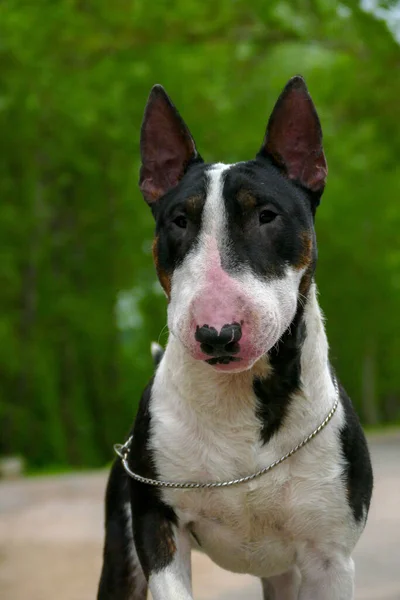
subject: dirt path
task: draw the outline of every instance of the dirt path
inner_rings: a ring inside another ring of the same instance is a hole
[[[93,600],[100,570],[102,538],[103,498],[106,476],[105,472],[97,472],[0,483],[0,600]],[[374,462],[376,487],[368,525],[355,554],[357,578],[357,600],[400,600],[400,434],[384,438],[375,438],[370,444]],[[194,580],[194,592],[196,600],[233,600],[261,598],[259,583],[251,577],[230,574],[213,565],[203,556],[195,554],[193,562]]]

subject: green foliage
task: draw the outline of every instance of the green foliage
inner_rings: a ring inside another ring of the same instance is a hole
[[[10,0],[0,6],[0,123],[1,263],[0,363],[1,367],[0,415],[2,430],[0,452],[21,452],[36,468],[51,464],[100,465],[110,459],[112,443],[123,439],[133,417],[140,394],[152,370],[148,343],[159,336],[165,321],[165,303],[155,282],[151,258],[152,218],[137,189],[139,127],[147,95],[154,82],[163,83],[188,122],[203,156],[210,160],[235,161],[252,157],[260,144],[271,107],[287,79],[300,71],[306,78],[323,123],[330,176],[317,221],[320,255],[318,278],[334,363],[365,421],[382,422],[399,419],[400,376],[396,361],[400,353],[400,258],[397,160],[400,152],[398,114],[400,50],[384,22],[361,10],[357,2],[325,0],[271,0],[203,2],[180,0],[174,3],[125,0],[66,0],[29,2]]]

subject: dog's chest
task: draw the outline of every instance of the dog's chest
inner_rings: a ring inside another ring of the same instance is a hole
[[[304,451],[252,482],[226,488],[183,490],[168,489],[163,492],[165,501],[173,507],[181,523],[187,526],[192,535],[194,544],[206,553],[220,566],[233,571],[250,573],[261,576],[281,572],[293,564],[299,544],[314,543],[316,537],[325,535],[329,537],[335,528],[329,517],[321,524],[321,511],[328,513],[331,504],[333,519],[342,518],[343,514],[338,515],[338,506],[343,505],[338,461],[325,450],[324,446],[314,440],[314,452]],[[172,403],[167,401],[154,403],[152,413],[152,443],[157,469],[162,478],[177,481],[226,481],[249,475],[274,462],[299,442],[299,424],[295,414],[267,445],[262,445],[260,438],[260,423],[255,412],[255,398],[245,398],[236,405],[236,411],[227,412],[224,419],[206,412],[193,414],[176,395]],[[316,461],[325,461],[325,473],[316,473]]]
[[[256,575],[265,575],[266,559],[269,564],[268,569],[270,573],[282,571],[289,567],[294,562],[295,546],[291,530],[293,515],[291,508],[291,484],[271,480],[268,484],[264,482],[241,484],[237,488],[194,491],[186,493],[168,493],[168,501],[172,503],[181,522],[186,523],[193,539],[193,546],[207,553],[221,567],[237,572],[250,573]]]
[[[283,465],[275,473],[271,472],[254,481],[226,488],[185,490],[166,490],[163,497],[174,509],[181,523],[187,526],[192,536],[193,545],[208,554],[212,560],[224,568],[237,572],[252,573],[256,575],[265,574],[265,562],[268,556],[269,568],[273,572],[288,568],[294,559],[295,549],[293,541],[294,528],[293,517],[293,489],[289,467]],[[194,439],[191,453],[182,454],[181,465],[176,464],[165,471],[171,479],[182,481],[200,481],[229,480],[250,474],[272,461],[270,452],[259,452],[259,440],[250,441],[243,430],[236,432],[236,439],[229,445],[225,436],[208,442],[208,448],[206,453],[194,448]]]

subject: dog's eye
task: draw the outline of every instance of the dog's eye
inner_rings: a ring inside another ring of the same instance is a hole
[[[266,209],[260,212],[259,219],[260,224],[264,224],[272,222],[278,215],[274,211],[267,209]]]
[[[172,221],[180,228],[185,229],[187,226],[187,220],[185,216],[181,215],[179,215]]]

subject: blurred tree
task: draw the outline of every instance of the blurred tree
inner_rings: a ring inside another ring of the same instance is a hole
[[[385,22],[362,10],[358,2],[325,0],[271,0],[203,2],[179,0],[173,5],[158,1],[150,7],[144,0],[64,0],[32,3],[10,0],[0,6],[0,121],[1,263],[0,363],[1,367],[0,415],[2,426],[0,452],[22,452],[33,465],[65,464],[98,466],[111,458],[112,443],[122,439],[130,425],[142,387],[152,371],[149,340],[158,338],[165,322],[165,305],[151,266],[152,218],[137,189],[139,126],[148,91],[155,82],[163,83],[188,122],[203,156],[210,160],[235,161],[253,156],[260,145],[270,110],[286,79],[300,71],[306,78],[323,122],[330,177],[317,220],[320,254],[318,274],[322,305],[327,315],[333,362],[366,422],[399,420],[400,375],[396,365],[400,350],[400,261],[397,157],[400,149],[398,114],[400,49]]]

